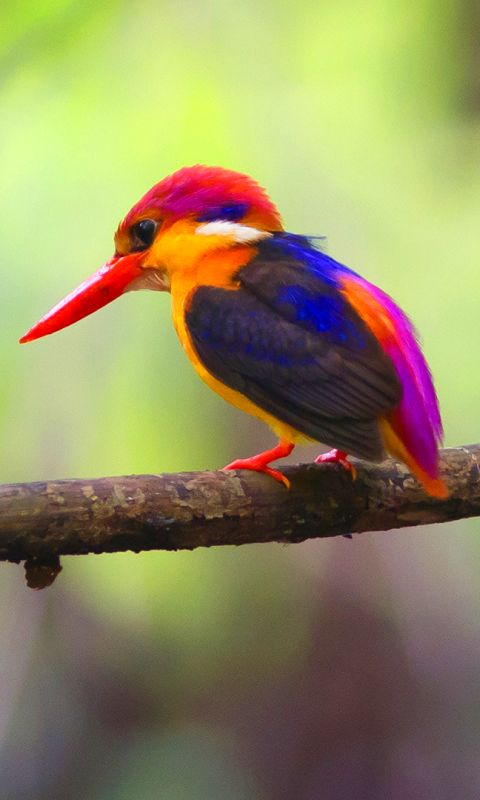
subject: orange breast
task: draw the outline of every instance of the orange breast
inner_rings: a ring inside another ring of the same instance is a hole
[[[268,425],[280,439],[292,442],[305,440],[304,436],[293,428],[280,421],[260,408],[239,392],[228,387],[212,375],[206,368],[200,359],[192,343],[185,320],[185,313],[188,308],[189,301],[198,287],[207,285],[220,287],[234,292],[238,287],[233,277],[239,268],[248,262],[256,253],[255,248],[240,247],[208,255],[199,261],[195,269],[189,268],[183,272],[179,271],[172,276],[171,288],[173,321],[182,346],[195,369],[205,383],[225,400],[241,410],[260,419]]]

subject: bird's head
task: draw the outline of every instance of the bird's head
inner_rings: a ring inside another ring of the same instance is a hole
[[[227,249],[251,247],[258,241],[273,232],[283,230],[279,213],[262,188],[246,175],[218,167],[197,166],[182,169],[158,183],[137,202],[121,222],[115,234],[115,253],[110,260],[53,308],[21,338],[20,342],[28,342],[59,330],[94,312],[127,291],[143,288],[164,291],[168,291],[176,275],[196,265],[206,256]]]

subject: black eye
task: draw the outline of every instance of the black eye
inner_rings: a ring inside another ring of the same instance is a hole
[[[136,251],[140,251],[149,247],[153,242],[157,228],[158,223],[151,219],[142,219],[133,225],[130,230],[130,234],[132,249]]]

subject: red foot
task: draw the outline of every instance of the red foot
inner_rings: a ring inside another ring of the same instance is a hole
[[[239,459],[232,462],[222,469],[230,471],[230,470],[245,469],[264,473],[285,485],[287,489],[290,488],[290,481],[283,473],[268,466],[271,461],[288,456],[294,448],[294,444],[288,442],[280,441],[278,445],[272,449],[246,459]]]
[[[351,472],[353,480],[354,478],[355,480],[357,472],[356,468],[352,465],[348,459],[348,454],[342,450],[333,449],[325,454],[320,455],[315,459],[315,463],[338,463],[342,465],[345,470]]]

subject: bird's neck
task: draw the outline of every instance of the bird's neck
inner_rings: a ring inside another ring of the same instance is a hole
[[[256,248],[250,244],[239,243],[229,240],[223,235],[202,235],[196,232],[195,222],[182,221],[176,223],[164,232],[152,249],[151,256],[157,267],[164,270],[168,277],[172,293],[185,293],[195,286],[206,285],[225,287],[233,287],[235,274],[239,268],[249,262],[256,252]]]

